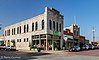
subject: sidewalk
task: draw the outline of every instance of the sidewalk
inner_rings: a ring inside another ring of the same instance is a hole
[[[68,52],[68,50],[63,50],[53,51],[49,51],[41,50],[41,52],[39,52],[39,53],[44,53],[57,54],[75,54],[80,52]],[[18,52],[25,52],[28,53],[26,52],[31,53],[37,53],[39,51],[29,50],[21,50]]]
[[[56,51],[43,51],[41,52],[48,53],[55,54],[59,54],[68,53],[68,50],[60,50]]]
[[[59,53],[64,52],[68,52],[68,50],[61,50],[55,51],[49,50],[51,51],[41,50],[41,52],[46,53]],[[24,52],[37,52],[39,51],[31,50],[19,50],[17,51]]]

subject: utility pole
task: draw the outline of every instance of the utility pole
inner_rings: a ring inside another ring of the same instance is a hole
[[[92,35],[94,36],[92,37],[93,39],[93,44],[95,41],[95,28],[94,26],[92,30],[93,34]]]
[[[2,26],[1,28],[2,24],[0,24],[0,31],[2,28]]]

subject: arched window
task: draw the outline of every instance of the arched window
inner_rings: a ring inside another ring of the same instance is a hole
[[[49,25],[50,31],[52,28],[52,22],[53,21],[49,20]]]
[[[60,33],[61,31],[61,24],[59,25],[60,27]]]
[[[13,34],[13,27],[12,29],[12,36]]]
[[[55,21],[53,21],[53,28],[55,31]]]
[[[14,36],[16,31],[14,27]]]
[[[58,32],[58,21],[56,24],[56,29]]]
[[[21,25],[20,27],[20,34],[21,32]]]
[[[24,25],[24,34],[26,31],[26,25]]]
[[[34,31],[34,23],[32,23],[32,31]]]
[[[44,28],[44,20],[42,20],[42,31]]]
[[[19,34],[19,27],[17,27],[17,34]]]
[[[39,29],[38,28],[38,23],[36,21],[35,26],[35,30]]]
[[[27,23],[27,33],[29,30],[29,25]]]

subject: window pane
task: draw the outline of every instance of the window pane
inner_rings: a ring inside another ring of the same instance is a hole
[[[15,27],[14,29],[14,36],[15,34]]]
[[[24,34],[26,31],[26,25],[24,25]]]
[[[38,28],[38,23],[36,22],[35,26],[35,30],[39,29]]]
[[[27,23],[27,33],[29,29],[29,25]]]
[[[20,27],[20,34],[21,32],[21,25]]]
[[[55,31],[55,21],[53,21],[53,28]]]
[[[49,25],[50,31],[52,28],[52,22],[53,21],[49,20]]]
[[[60,33],[61,31],[61,23],[60,25]]]
[[[57,24],[57,29],[56,29],[58,32],[58,21],[57,23],[56,26]]]
[[[25,43],[25,39],[24,37],[24,41]]]
[[[44,28],[44,20],[42,20],[42,31]]]
[[[28,43],[28,39],[27,37],[27,41]]]
[[[32,23],[32,31],[34,31],[34,23]]]
[[[17,34],[19,34],[19,27],[17,27]]]

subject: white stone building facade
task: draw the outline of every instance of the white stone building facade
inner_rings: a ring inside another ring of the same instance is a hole
[[[55,10],[56,9],[46,7],[45,10],[45,12],[44,13],[32,18],[26,20],[12,25],[8,26],[4,28],[4,37],[6,42],[6,46],[14,47],[16,50],[29,50],[38,46],[39,45],[42,49],[47,50],[55,50],[55,48],[59,49],[62,48],[63,40],[63,25],[64,19],[63,15],[61,15],[59,11]]]

